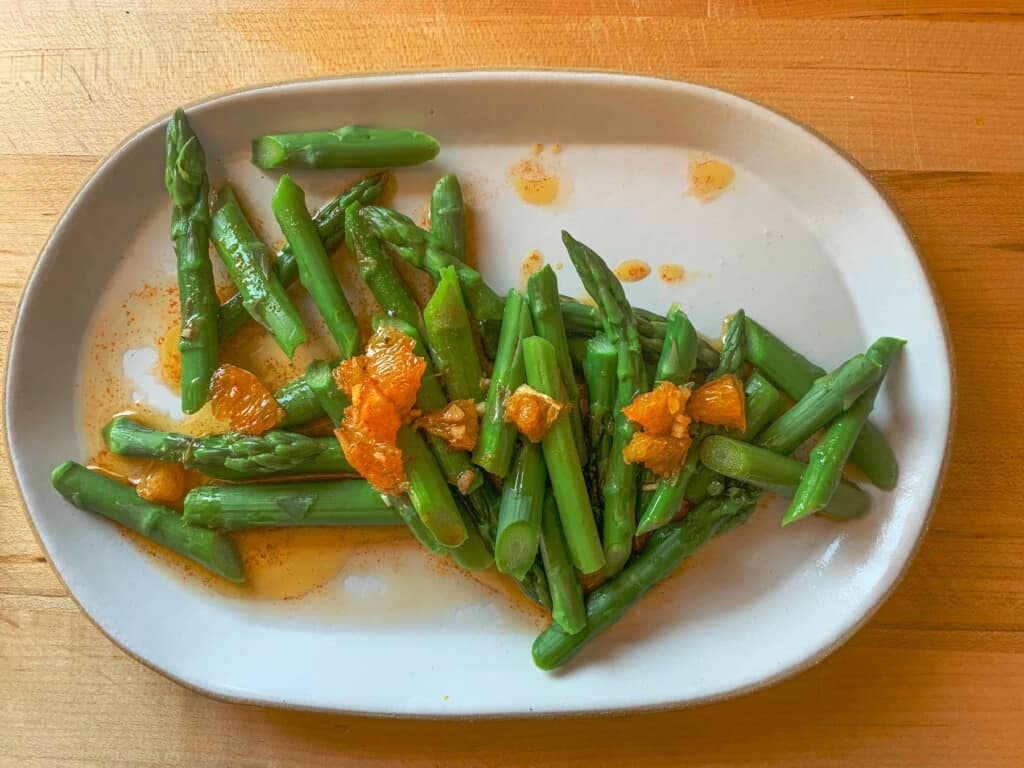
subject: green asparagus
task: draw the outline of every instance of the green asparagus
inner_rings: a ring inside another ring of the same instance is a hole
[[[271,200],[271,207],[296,259],[300,281],[312,297],[343,357],[351,357],[356,353],[359,343],[359,330],[355,317],[329,261],[316,227],[307,210],[304,191],[287,175],[283,175]]]
[[[602,332],[587,340],[585,354],[582,367],[588,395],[588,435],[591,448],[589,470],[594,477],[592,501],[598,506],[599,489],[603,486],[612,439],[610,428],[614,414],[617,383],[616,369],[618,356],[615,347]]]
[[[825,374],[825,370],[807,360],[767,330],[747,317],[746,322],[746,351],[748,359],[769,379],[794,400],[799,400],[806,394],[816,380]],[[891,447],[881,432],[869,422],[864,425],[850,456],[873,484],[883,490],[893,490],[898,479],[898,465]]]
[[[577,452],[567,414],[563,410],[542,440],[545,463],[570,553],[575,567],[584,573],[592,573],[604,567],[605,560],[584,481],[582,462]],[[523,341],[524,360],[528,384],[534,389],[564,403],[564,390],[554,348],[549,342],[533,335]]]
[[[173,203],[171,233],[176,253],[181,325],[178,347],[181,361],[180,389],[182,411],[191,414],[199,410],[209,398],[210,379],[218,364],[218,340],[217,325],[219,304],[208,249],[210,224],[209,205],[209,184],[204,151],[182,110],[178,109],[168,122],[165,146],[165,184]]]
[[[608,458],[603,489],[603,542],[606,564],[602,573],[606,579],[620,571],[632,552],[632,543],[635,530],[635,509],[637,498],[637,466],[625,462],[623,452],[633,436],[636,428],[621,410],[646,388],[642,354],[633,311],[624,294],[621,284],[602,259],[591,249],[563,231],[562,239],[587,292],[595,299],[601,315],[605,333],[617,348],[617,372],[616,409],[613,419],[613,438]]]
[[[536,558],[541,530],[541,514],[544,502],[547,473],[542,449],[539,445],[523,442],[502,494],[495,548],[495,558],[500,572],[509,574],[521,580]]]
[[[442,545],[450,548],[457,547],[465,542],[469,535],[462,512],[453,498],[447,483],[427,445],[416,431],[410,427],[402,427],[398,433],[397,444],[405,460],[405,469],[409,484],[408,491],[411,500],[421,520]]]
[[[116,455],[150,458],[179,463],[215,478],[226,480],[241,480],[278,475],[314,475],[355,474],[346,460],[336,439],[332,437],[315,438],[276,429],[258,437],[236,433],[198,437],[150,429],[126,417],[116,417],[103,429],[103,437],[108,448]]]
[[[516,444],[517,433],[515,427],[504,418],[506,400],[525,380],[525,370],[522,357],[522,339],[533,334],[533,329],[529,309],[522,297],[517,291],[511,290],[505,302],[504,314],[486,399],[485,409],[481,419],[478,442],[473,458],[475,463],[498,478],[504,478],[509,470]]]
[[[460,261],[465,261],[465,208],[460,184],[455,174],[448,174],[437,182],[432,192],[430,210],[431,233],[436,237],[440,245]]]
[[[840,486],[843,469],[855,443],[872,409],[882,383],[882,379],[859,396],[850,409],[835,419],[811,452],[807,469],[804,473],[789,509],[781,522],[785,525],[827,508]],[[882,377],[887,372],[900,348],[906,343],[902,340],[882,337],[866,352],[866,356],[882,366]]]
[[[288,168],[302,168],[321,169],[393,167],[416,165],[430,160],[438,154],[440,147],[436,139],[419,131],[407,129],[381,129],[350,125],[330,131],[303,132],[257,136],[252,143],[252,164],[263,169]]]
[[[268,249],[251,228],[230,186],[225,186],[218,192],[214,205],[210,237],[239,292],[243,306],[251,317],[270,332],[284,353],[291,359],[296,347],[307,339],[301,315],[272,267]]]
[[[878,381],[882,374],[882,366],[861,353],[855,356],[834,371],[816,380],[810,390],[792,407],[766,428],[756,439],[756,444],[781,454],[788,455],[828,422],[849,408],[860,394]]]
[[[380,240],[359,214],[362,207],[359,202],[353,202],[346,213],[346,243],[354,257],[360,276],[380,305],[386,315],[418,328],[422,325],[420,310],[403,282],[390,256],[386,253]]]
[[[483,399],[483,371],[470,328],[467,312],[459,282],[454,267],[444,267],[433,295],[424,309],[423,314],[427,341],[450,400],[469,399],[475,402]]]
[[[52,474],[52,486],[76,507],[102,515],[179,554],[194,561],[215,573],[233,582],[244,583],[245,576],[241,557],[233,541],[222,533],[188,526],[181,515],[170,509],[150,503],[140,498],[132,488],[72,461],[67,461],[55,468]]]
[[[578,633],[585,627],[587,619],[583,591],[569,555],[556,505],[553,496],[549,493],[544,496],[542,507],[542,529],[540,541],[540,548],[550,592],[552,618],[563,631],[571,635]]]
[[[762,448],[719,435],[715,435],[703,440],[700,451],[701,461],[712,470],[741,482],[791,498],[808,466],[798,461]],[[856,485],[844,480],[838,486],[828,505],[823,511],[827,516],[843,520],[859,517],[866,513],[870,500],[866,493]]]
[[[619,574],[593,591],[586,600],[586,626],[576,634],[569,634],[555,622],[535,640],[532,651],[535,664],[541,669],[550,670],[563,665],[588,642],[621,619],[627,610],[654,586],[673,572],[683,559],[695,552],[735,517],[743,518],[749,511],[751,503],[745,496],[734,499],[710,500],[693,509],[683,521],[665,527],[654,533],[642,553]]]
[[[582,457],[586,456],[588,451],[579,404],[580,400],[580,393],[572,364],[560,306],[557,281],[554,271],[549,264],[529,277],[527,293],[535,334],[549,342],[554,347],[557,361],[568,400],[574,407],[570,409],[569,416],[578,454]]]
[[[324,248],[329,254],[344,238],[346,208],[353,202],[368,204],[375,200],[386,188],[391,175],[385,172],[364,178],[322,207],[312,217]],[[220,307],[218,327],[221,342],[231,338],[245,323],[249,316],[240,295],[236,294],[224,302]],[[286,245],[278,254],[272,268],[282,285],[287,289],[298,279],[298,266],[290,247]]]
[[[239,530],[258,527],[301,526],[369,526],[402,524],[402,519],[364,479],[348,479],[322,482],[200,486],[187,493],[184,504],[184,519],[187,524],[223,530]]]

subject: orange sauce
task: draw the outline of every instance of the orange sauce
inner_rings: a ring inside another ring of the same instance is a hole
[[[689,193],[698,199],[705,202],[716,198],[732,184],[735,174],[733,167],[722,161],[712,158],[692,158],[689,164]]]
[[[644,279],[650,275],[652,267],[642,260],[628,260],[619,264],[614,271],[615,275],[623,282],[637,282]]]
[[[560,187],[558,175],[541,161],[532,159],[523,159],[509,167],[507,176],[520,199],[529,204],[541,206],[553,203],[558,196]]]
[[[682,265],[667,263],[659,266],[658,271],[659,278],[666,283],[682,283],[686,278],[686,272]]]
[[[525,291],[529,278],[534,274],[542,269],[544,265],[544,257],[538,250],[531,250],[521,261],[519,273],[519,285],[520,291]]]

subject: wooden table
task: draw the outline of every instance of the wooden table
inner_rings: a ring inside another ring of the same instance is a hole
[[[1024,439],[1024,3],[1012,0],[907,0],[898,7],[886,0],[680,0],[675,3],[555,0],[433,2],[429,0],[328,3],[227,0],[189,6],[181,0],[140,3],[50,1],[0,9],[0,342],[5,348],[18,297],[44,239],[77,186],[122,136],[184,102],[245,85],[337,73],[484,67],[539,67],[619,70],[707,83],[747,95],[816,128],[868,167],[910,225],[945,306],[959,370],[959,407],[950,472],[932,526],[906,579],[873,620],[840,651],[795,679],[742,699],[686,711],[593,719],[486,722],[402,722],[288,712],[216,702],[181,688],[123,654],[82,615],[42,555],[25,519],[5,461],[0,472],[0,766],[87,765],[271,766],[337,763],[395,765],[631,764],[758,765],[1020,765],[1024,757]]]

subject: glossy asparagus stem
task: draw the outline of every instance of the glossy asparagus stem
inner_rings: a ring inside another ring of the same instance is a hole
[[[301,315],[285,289],[271,263],[269,250],[252,229],[241,208],[230,186],[224,186],[217,195],[213,211],[211,239],[239,292],[243,307],[250,316],[270,332],[284,353],[291,359],[296,347],[307,339]]]
[[[350,204],[357,201],[365,205],[374,201],[385,190],[391,175],[385,172],[364,178],[320,208],[312,217],[324,249],[329,253],[344,239],[345,211]],[[241,295],[237,294],[226,300],[220,307],[218,329],[221,342],[231,338],[245,323],[250,316],[243,304]],[[277,255],[272,268],[282,285],[287,289],[298,279],[298,266],[290,247],[286,245]]]
[[[808,466],[798,461],[762,448],[716,434],[704,440],[700,451],[701,461],[712,470],[741,482],[791,498]],[[827,516],[843,520],[859,517],[866,513],[870,500],[866,493],[853,483],[842,481],[837,487],[828,506],[823,511]]]
[[[202,528],[192,528],[173,510],[142,500],[132,488],[74,462],[67,461],[55,468],[52,474],[52,486],[76,507],[99,514],[197,563],[228,580],[240,583],[246,581],[241,557],[233,541],[224,534]]]
[[[797,403],[766,428],[756,439],[755,444],[787,456],[819,429],[850,407],[860,394],[880,380],[883,368],[876,362],[863,354],[855,356],[834,371],[816,380],[812,386]]]
[[[318,475],[355,474],[334,437],[316,438],[281,430],[274,430],[257,437],[236,433],[198,437],[155,430],[140,424],[127,417],[115,417],[102,431],[107,448],[117,455],[159,459],[179,463],[215,478],[226,480],[243,480],[278,475]]]
[[[460,261],[465,261],[465,208],[460,184],[455,174],[448,174],[440,179],[434,187],[431,198],[430,213],[431,232],[445,249]]]
[[[525,370],[522,355],[522,339],[534,334],[528,306],[521,295],[512,289],[506,299],[501,329],[480,427],[480,433],[473,459],[475,463],[496,477],[503,478],[508,474],[517,442],[517,432],[513,424],[505,419],[505,402],[514,391],[525,382]]]
[[[806,394],[816,380],[826,373],[824,369],[816,365],[789,347],[772,333],[748,317],[746,321],[746,350],[748,359],[770,380],[794,400],[799,400]],[[885,437],[871,422],[864,425],[851,453],[852,460],[861,468],[872,483],[883,490],[892,490],[896,485],[898,478],[898,465],[891,447]]]
[[[218,364],[218,336],[217,327],[219,306],[208,249],[210,224],[209,205],[209,185],[204,151],[182,110],[178,109],[168,123],[165,145],[165,185],[173,203],[171,234],[176,253],[181,325],[178,347],[181,363],[180,386],[182,411],[191,414],[199,410],[208,400],[211,377]]]
[[[601,315],[605,333],[617,348],[617,372],[616,409],[613,419],[613,435],[603,484],[603,544],[606,563],[602,573],[606,579],[621,570],[632,551],[632,543],[636,525],[635,510],[637,499],[637,466],[624,462],[623,451],[633,437],[635,428],[622,411],[638,393],[646,389],[643,359],[634,314],[619,281],[601,258],[592,250],[563,231],[562,239],[587,292],[596,302]]]
[[[200,486],[189,491],[184,501],[184,519],[188,524],[223,530],[240,530],[258,527],[331,526],[373,526],[402,524],[402,518],[384,502],[379,494],[362,478],[320,482]]]
[[[415,165],[428,161],[438,154],[440,147],[436,139],[419,131],[407,129],[383,129],[349,125],[334,130],[264,135],[256,137],[252,143],[252,164],[263,169],[288,168],[302,168],[321,169],[393,167]]]
[[[588,448],[583,427],[580,404],[580,393],[569,352],[569,348],[561,311],[557,280],[553,269],[549,264],[529,277],[527,294],[535,334],[549,342],[554,348],[568,402],[573,406],[568,413],[578,454],[582,457],[587,456]]]
[[[603,484],[612,438],[610,429],[614,415],[617,384],[616,372],[618,355],[615,347],[602,332],[587,340],[582,368],[587,389],[589,406],[587,428],[591,451],[589,463],[598,488]]]
[[[536,559],[541,531],[541,518],[547,481],[547,473],[542,449],[540,445],[523,442],[502,493],[495,547],[495,558],[499,571],[509,574],[521,580]]]
[[[381,241],[359,214],[362,208],[360,202],[353,202],[346,213],[346,243],[355,260],[360,276],[380,305],[386,315],[418,328],[422,326],[420,310],[405,285],[390,257],[385,251]]]
[[[312,297],[343,357],[350,357],[356,353],[359,345],[359,331],[357,322],[336,275],[331,266],[316,227],[307,210],[304,191],[287,175],[283,175],[271,200],[271,207],[298,265],[299,280]]]
[[[860,395],[849,410],[837,417],[828,427],[823,436],[811,452],[808,464],[782,524],[786,525],[827,508],[840,486],[843,469],[858,437],[867,421],[882,383],[881,379]],[[882,337],[865,354],[882,367],[882,377],[887,372],[901,347],[906,343],[902,340]]]
[[[542,443],[545,463],[570,553],[575,567],[584,573],[592,573],[602,568],[605,558],[589,501],[583,474],[582,461],[577,453],[567,413],[563,410],[544,437]],[[528,384],[536,390],[562,402],[565,396],[554,348],[549,342],[533,335],[523,341],[524,359]]]
[[[692,554],[733,519],[745,519],[753,503],[746,497],[710,500],[691,510],[685,519],[655,532],[640,555],[619,574],[593,591],[586,599],[586,627],[572,635],[555,622],[537,638],[532,649],[535,664],[541,669],[550,670],[564,665],[585,645],[622,618],[628,609],[653,587],[673,572],[684,558]]]
[[[542,531],[540,541],[540,548],[550,592],[552,617],[557,625],[565,632],[571,635],[579,632],[585,627],[587,619],[583,591],[568,552],[556,504],[552,495],[548,492],[545,496],[542,507]]]
[[[454,268],[445,266],[441,273],[433,295],[424,309],[423,314],[427,342],[450,400],[470,399],[475,402],[484,399],[483,371],[469,324],[469,320],[460,285]]]

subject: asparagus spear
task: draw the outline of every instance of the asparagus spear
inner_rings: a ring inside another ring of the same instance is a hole
[[[322,482],[200,486],[187,493],[184,504],[184,519],[187,524],[223,530],[239,530],[257,527],[304,526],[402,525],[402,519],[364,479],[347,479]]]
[[[520,446],[516,460],[502,493],[495,547],[495,558],[500,572],[509,574],[521,580],[536,559],[541,531],[541,515],[544,502],[547,473],[542,450],[539,445],[523,442]]]
[[[312,216],[325,251],[331,252],[344,237],[345,211],[350,204],[357,201],[363,204],[369,204],[381,194],[387,185],[390,175],[386,172],[366,177],[330,201]],[[244,325],[249,316],[243,304],[241,295],[237,294],[224,302],[220,307],[218,329],[221,342],[228,340]],[[298,279],[298,266],[290,247],[286,245],[278,254],[272,268],[282,285],[287,289]]]
[[[567,415],[563,410],[542,440],[545,463],[570,553],[575,567],[584,573],[592,573],[602,568],[605,560],[588,496],[582,469],[582,462],[577,452]],[[523,340],[524,359],[528,384],[538,391],[564,402],[564,391],[554,349],[546,340],[533,336]]]
[[[189,527],[179,514],[167,508],[150,503],[140,498],[134,490],[100,473],[89,470],[75,462],[67,461],[55,468],[52,474],[52,486],[76,507],[102,515],[181,555],[194,561],[230,581],[241,583],[245,581],[242,560],[232,540],[224,534],[200,528]]]
[[[210,221],[208,201],[209,188],[204,151],[182,110],[178,109],[168,123],[165,146],[165,184],[173,203],[171,234],[175,246],[180,305],[181,329],[178,347],[181,360],[180,386],[182,410],[190,414],[199,410],[208,399],[210,380],[218,362],[217,310],[219,306],[208,249]]]
[[[715,472],[765,490],[771,491],[787,498],[792,498],[808,465],[762,448],[716,434],[703,441],[700,452],[701,461]],[[838,486],[828,505],[823,511],[827,516],[842,520],[858,517],[866,513],[870,500],[866,493],[853,483],[842,481]]]
[[[588,642],[621,619],[627,610],[654,586],[673,572],[683,559],[694,553],[714,535],[736,518],[743,520],[753,505],[745,495],[734,498],[709,500],[692,510],[683,521],[665,527],[654,533],[642,553],[619,574],[593,591],[586,600],[586,626],[576,634],[569,634],[555,622],[535,640],[532,651],[535,664],[541,669],[550,670],[563,665]]]
[[[198,437],[150,429],[126,417],[116,417],[103,429],[103,437],[108,448],[117,455],[152,458],[179,463],[202,472],[208,476],[226,480],[242,480],[276,475],[329,474],[355,474],[334,437],[315,438],[280,430],[270,431],[259,437],[235,433]]]
[[[615,408],[615,387],[619,384],[614,372],[619,362],[615,347],[602,332],[587,340],[583,363],[583,377],[587,384],[587,395],[589,407],[587,426],[591,449],[589,470],[596,481],[591,484],[592,493],[591,501],[597,509],[601,504],[600,489],[604,484],[604,477],[608,464],[608,454],[611,450],[611,423]]]
[[[492,358],[496,350],[502,314],[502,300],[484,280],[481,275],[443,247],[435,236],[419,227],[409,218],[392,210],[368,205],[363,214],[377,233],[399,257],[416,267],[427,271],[437,283],[440,279],[442,269],[447,266],[454,266],[468,308],[478,327],[485,353]]]
[[[881,379],[882,367],[865,355],[859,353],[834,371],[816,380],[809,391],[792,407],[766,428],[756,439],[756,444],[781,454],[789,454],[823,426],[850,407],[861,393]]]
[[[578,453],[581,457],[587,456],[587,445],[579,406],[580,394],[572,364],[560,306],[557,279],[552,268],[549,264],[529,277],[527,293],[535,334],[548,341],[554,347],[568,401],[577,407],[570,408],[569,417]]]
[[[472,516],[468,514],[463,504],[458,504],[464,526],[467,532],[467,538],[463,543],[449,550],[454,561],[459,565],[468,570],[481,571],[490,568],[495,561],[493,556]]]
[[[355,259],[360,275],[388,317],[395,318],[415,327],[421,327],[420,310],[407,289],[389,255],[385,253],[381,241],[359,214],[362,207],[359,202],[353,202],[346,213],[346,242]]]
[[[784,399],[777,389],[764,377],[757,370],[750,375],[745,383],[745,405],[746,429],[741,432],[737,430],[728,430],[726,434],[737,438],[745,442],[749,442],[775,419],[779,414],[784,404]]]
[[[462,512],[453,498],[448,485],[432,454],[420,435],[409,426],[399,429],[397,443],[406,462],[405,469],[409,484],[409,496],[421,520],[441,544],[450,548],[457,547],[467,541],[469,534]]]
[[[419,131],[407,129],[381,129],[350,125],[330,131],[301,132],[257,136],[252,143],[252,164],[263,169],[288,168],[302,168],[321,169],[393,167],[415,165],[428,161],[438,154],[440,147],[436,139]]]
[[[423,316],[427,340],[449,398],[453,400],[462,399],[480,400],[484,397],[481,383],[484,377],[481,363],[477,354],[460,285],[453,267],[444,267],[433,295],[424,309]]]
[[[724,337],[718,366],[708,378],[713,379],[726,374],[738,374],[745,359],[745,340],[746,336],[745,313],[743,309],[739,309],[730,320]]]
[[[384,500],[405,523],[422,546],[430,552],[442,557],[448,553],[448,549],[438,542],[435,536],[423,523],[408,496],[404,495],[390,496]]]
[[[799,400],[806,394],[816,380],[825,374],[825,370],[812,363],[753,320],[746,318],[746,334],[747,358],[769,379],[794,400]],[[892,490],[898,481],[898,465],[891,447],[881,432],[871,422],[864,425],[851,453],[852,460],[861,468],[872,483],[883,490]]]
[[[882,383],[881,378],[877,383],[861,394],[850,409],[835,419],[811,452],[808,468],[804,473],[789,509],[782,521],[785,525],[827,508],[840,486],[843,469],[855,442],[869,416]],[[887,372],[900,348],[906,343],[902,340],[882,337],[865,354],[882,367],[882,377]]]
[[[243,306],[250,316],[270,332],[286,355],[291,358],[297,346],[306,341],[306,333],[300,313],[288,295],[270,261],[268,249],[251,228],[230,186],[226,186],[218,193],[214,206],[211,233],[211,239],[239,292]]]
[[[415,353],[426,361],[426,365],[416,399],[416,407],[425,414],[443,409],[448,404],[448,400],[443,392],[433,363],[416,328],[399,320],[375,318],[375,327],[383,324],[392,327],[415,341]],[[433,435],[425,435],[426,440],[437,460],[448,483],[457,487],[463,495],[470,495],[479,489],[483,482],[483,475],[474,468],[467,452],[454,449],[442,439]]]
[[[304,374],[280,387],[274,393],[275,399],[283,410],[285,414],[279,426],[287,428],[302,425],[325,414],[314,392],[308,385]]]
[[[513,289],[506,298],[501,330],[488,389],[485,408],[481,421],[479,439],[473,458],[475,463],[498,478],[503,478],[508,473],[516,443],[516,428],[504,418],[506,400],[525,380],[525,369],[523,364],[521,343],[523,338],[532,335],[533,329],[529,309],[520,294]]]
[[[437,182],[432,192],[430,214],[431,231],[443,248],[460,261],[465,261],[465,211],[461,187],[456,174],[448,174]]]
[[[582,588],[569,555],[556,505],[553,497],[550,493],[545,495],[542,507],[542,531],[540,541],[540,546],[551,597],[552,618],[563,631],[571,635],[579,632],[585,627],[587,619]]]
[[[667,381],[678,385],[688,381],[696,365],[697,353],[697,335],[687,316],[676,308],[669,311],[669,326],[656,374],[658,381]],[[670,523],[681,508],[688,484],[696,469],[699,452],[695,441],[691,446],[684,466],[673,477],[658,479],[653,493],[644,506],[637,530],[638,535],[648,533]],[[698,427],[696,436],[699,441],[702,430]]]
[[[613,422],[613,437],[608,459],[603,490],[604,509],[603,528],[603,541],[606,564],[602,572],[606,579],[621,570],[632,551],[632,541],[635,530],[635,509],[637,498],[637,467],[624,461],[623,451],[633,436],[635,428],[622,411],[645,386],[645,375],[641,350],[633,311],[624,294],[621,284],[602,259],[592,250],[563,231],[562,239],[587,292],[596,300],[602,319],[605,333],[617,348],[617,372],[616,409]]]
[[[290,246],[298,264],[299,280],[312,297],[343,357],[350,357],[357,352],[359,341],[359,329],[354,315],[337,278],[330,265],[322,242],[307,209],[304,191],[287,175],[283,175],[271,200],[272,210]]]

